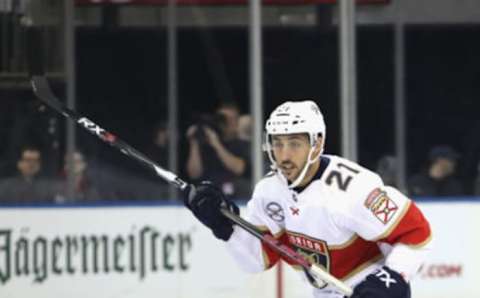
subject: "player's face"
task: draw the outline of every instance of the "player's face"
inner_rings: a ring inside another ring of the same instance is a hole
[[[288,135],[276,135],[272,136],[273,155],[280,169],[286,178],[290,181],[294,181],[299,175],[306,164],[308,155],[311,147],[307,134],[290,134]]]

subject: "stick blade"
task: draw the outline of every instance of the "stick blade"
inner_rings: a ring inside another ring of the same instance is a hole
[[[51,89],[49,84],[47,80],[44,76],[40,76],[34,75],[31,79],[31,83],[34,94],[41,100],[50,106],[58,111],[63,114],[65,112],[65,108],[60,102],[58,98],[56,97]]]
[[[40,76],[34,75],[31,79],[31,84],[34,92],[37,96],[40,99],[48,103],[50,103],[52,98],[53,99],[57,101],[59,101],[53,93],[49,85],[47,80],[44,76]]]

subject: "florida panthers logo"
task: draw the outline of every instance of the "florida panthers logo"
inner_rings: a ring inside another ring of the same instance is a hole
[[[330,259],[329,254],[328,247],[325,241],[309,237],[305,235],[288,231],[287,230],[287,234],[289,242],[296,251],[300,254],[304,256],[307,260],[313,264],[319,265],[329,272],[330,268]],[[320,282],[313,280],[307,276],[308,279],[312,285],[318,288],[322,288],[326,286],[326,283],[319,284]]]

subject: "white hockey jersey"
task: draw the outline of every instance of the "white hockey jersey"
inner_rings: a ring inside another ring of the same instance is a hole
[[[272,172],[260,181],[256,186],[252,197],[247,206],[247,212],[241,216],[266,233],[270,233],[302,254],[311,261],[322,266],[331,274],[353,287],[380,266],[385,265],[401,273],[408,279],[416,273],[422,262],[430,237],[430,229],[428,223],[414,203],[393,187],[385,186],[378,175],[344,158],[330,155],[322,155],[319,169],[310,183],[303,188],[289,189],[283,176]],[[241,267],[248,271],[257,272],[271,267],[280,259],[278,255],[255,238],[236,226],[233,235],[227,243],[228,248]],[[332,287],[326,285],[314,285],[314,297],[344,297]]]

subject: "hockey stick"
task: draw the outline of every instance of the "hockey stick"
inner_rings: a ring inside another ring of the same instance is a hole
[[[164,180],[181,190],[185,192],[189,184],[181,179],[173,173],[162,168],[143,154],[123,141],[113,134],[100,127],[92,121],[70,109],[60,102],[53,93],[48,83],[47,79],[43,76],[33,75],[31,81],[32,86],[35,94],[38,98],[67,118],[72,120],[106,143],[116,148],[129,157],[137,161],[146,168],[153,171]],[[261,232],[253,225],[230,211],[222,208],[221,213],[240,227],[270,247],[290,262],[300,266],[307,272],[316,279],[322,280],[335,286],[344,294],[348,296],[352,295],[352,289],[342,282],[318,266],[310,263],[302,256],[289,247],[283,244],[271,235],[265,235]]]

